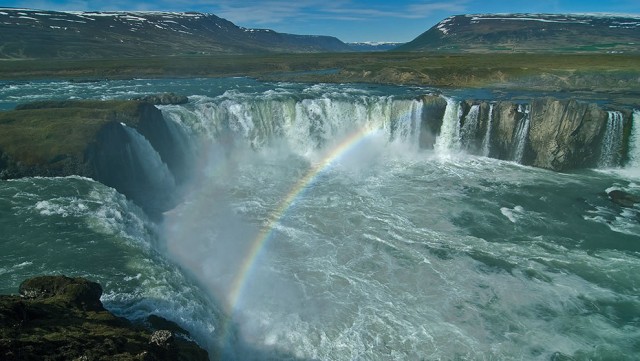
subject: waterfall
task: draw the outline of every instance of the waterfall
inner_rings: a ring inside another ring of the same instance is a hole
[[[490,139],[492,128],[493,114],[494,108],[494,104],[490,104],[488,117],[487,121],[487,125],[486,132],[483,139],[482,146],[482,154],[483,156],[488,157],[490,153],[490,143],[491,139]]]
[[[529,105],[518,105],[518,113],[523,114],[523,117],[518,124],[514,139],[515,145],[514,152],[512,160],[522,164],[530,126],[530,109]]]
[[[180,111],[185,108],[178,106],[171,106],[171,111],[166,107],[161,109],[163,116],[167,121],[166,122],[167,126],[172,138],[185,153],[193,156],[196,154],[195,145],[196,140],[192,138],[191,130],[189,126],[183,122],[183,119],[180,115],[186,112]]]
[[[412,139],[411,143],[417,147],[415,148],[419,148],[420,137],[422,118],[422,114],[424,111],[424,102],[422,101],[414,100],[412,103],[412,118],[413,120]]]
[[[390,142],[402,142],[418,147],[419,136],[423,107],[422,101],[411,99],[401,99],[391,96],[348,96],[328,94],[321,97],[298,99],[292,96],[275,95],[267,93],[250,98],[246,97],[202,98],[197,100],[188,110],[172,111],[172,116],[177,118],[176,121],[190,127],[192,131],[212,140],[231,138],[236,142],[244,142],[255,148],[260,148],[274,142],[284,143],[300,154],[308,154],[322,148],[329,148],[338,144],[344,138],[363,128],[375,130]]]
[[[436,139],[434,147],[437,153],[441,155],[447,155],[460,150],[460,117],[461,111],[459,103],[453,99],[447,98],[447,103],[440,132]]]
[[[476,104],[471,106],[468,113],[464,119],[464,123],[460,131],[460,135],[461,143],[465,149],[470,150],[475,153],[476,149],[474,140],[477,134],[479,123],[478,121],[479,119],[480,106]]]
[[[617,111],[608,111],[608,118],[604,138],[603,136],[600,160],[598,165],[603,168],[608,167],[613,167],[619,165],[621,157],[620,150],[621,152],[623,133],[623,116],[621,112]]]
[[[413,145],[418,146],[419,139],[420,125],[422,117],[423,103],[417,100],[413,100],[409,101],[394,101],[391,107],[392,113],[391,111],[390,118],[392,123],[391,139],[394,141],[400,141],[409,143]]]
[[[629,161],[626,168],[640,169],[640,110],[635,109],[633,113],[632,120],[632,128],[630,137],[629,142],[629,149],[628,153],[629,157]]]
[[[529,137],[533,119],[530,104],[507,103],[512,112],[501,124],[496,103],[483,102],[469,105],[467,114],[463,113],[464,105],[455,99],[442,96],[431,104],[422,99],[410,98],[404,96],[342,93],[300,94],[269,92],[248,95],[229,92],[217,97],[192,97],[192,102],[183,106],[162,107],[163,111],[176,127],[169,129],[176,139],[187,139],[185,147],[194,142],[188,138],[216,143],[225,150],[244,145],[254,149],[283,147],[297,154],[308,156],[337,147],[346,139],[357,133],[382,143],[394,143],[394,149],[418,148],[422,137],[429,136],[429,147],[433,146],[435,153],[444,156],[464,152],[486,156],[495,156],[521,163],[529,161],[527,151],[531,145]],[[618,166],[621,162],[622,116],[620,112],[610,111],[600,153],[599,167]],[[629,166],[635,165],[640,169],[640,126],[634,126],[631,141],[629,148]],[[425,124],[427,106],[430,112],[437,102],[438,119],[430,120],[429,130]],[[497,139],[496,129],[500,125],[506,127],[500,131],[510,130],[511,139]],[[640,125],[638,110],[634,112],[634,120]]]
[[[149,185],[156,190],[169,191],[175,189],[175,180],[167,166],[162,160],[158,152],[153,147],[145,137],[140,134],[134,129],[122,124],[123,127],[130,141],[129,147],[129,156],[133,164],[137,164],[141,173],[139,176],[150,183]]]

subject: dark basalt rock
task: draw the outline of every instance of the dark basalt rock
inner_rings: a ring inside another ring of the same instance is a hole
[[[429,149],[433,149],[436,139],[440,132],[447,103],[443,97],[436,95],[428,95],[421,98],[424,105],[424,109],[422,115],[419,143],[421,148]]]
[[[68,304],[73,305],[84,310],[103,311],[104,308],[100,300],[102,293],[102,288],[98,283],[92,282],[82,278],[72,278],[64,276],[41,276],[24,281],[19,288],[19,292],[22,297],[26,299],[38,300],[53,299],[63,304]]]
[[[163,348],[169,348],[173,340],[173,335],[170,331],[166,330],[159,330],[152,333],[150,340],[150,344]]]
[[[152,329],[157,330],[166,330],[171,332],[172,334],[180,336],[187,336],[190,334],[177,324],[173,322],[156,315],[149,315],[146,320],[147,325]]]
[[[194,343],[169,330],[152,330],[135,325],[124,319],[115,316],[103,308],[99,299],[103,288],[98,284],[82,278],[73,278],[62,276],[43,276],[27,280],[20,285],[20,296],[0,295],[0,360],[10,361],[17,360],[188,360],[209,360],[207,352]]]
[[[607,193],[610,199],[614,203],[623,207],[632,207],[636,204],[640,203],[640,196],[634,195],[624,191],[618,190],[613,190]]]
[[[141,101],[155,105],[177,105],[184,104],[188,103],[188,99],[186,96],[180,95],[171,92],[169,93],[165,93],[145,96],[141,97],[134,98],[133,100]]]

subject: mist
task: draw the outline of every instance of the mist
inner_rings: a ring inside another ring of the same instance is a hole
[[[620,298],[633,303],[626,291],[615,293],[582,268],[604,269],[615,267],[604,258],[592,257],[576,239],[611,238],[611,229],[602,224],[634,222],[627,214],[614,211],[597,194],[610,187],[608,175],[559,174],[465,153],[470,138],[483,153],[491,133],[471,122],[477,113],[467,117],[467,127],[462,127],[458,101],[448,98],[440,134],[435,137],[434,149],[419,148],[423,104],[413,99],[326,93],[303,99],[268,92],[252,96],[228,94],[216,99],[199,98],[191,107],[171,110],[191,129],[197,129],[193,142],[199,143],[198,170],[185,201],[164,216],[162,239],[167,257],[181,266],[224,311],[224,318],[210,337],[225,359],[250,360],[283,359],[416,359],[421,357],[470,359],[474,357],[548,359],[557,354],[574,355],[596,335],[614,346],[612,353],[625,352],[637,331],[622,336],[614,323],[603,322],[604,312],[583,313],[596,301],[583,295],[589,293],[606,304]],[[633,256],[610,249],[623,264],[633,264]],[[576,325],[581,331],[565,334],[566,324]],[[567,210],[573,213],[574,227],[567,227]],[[549,196],[554,200],[553,210],[548,207]],[[624,279],[617,287],[628,290]],[[540,312],[554,316],[540,318]]]

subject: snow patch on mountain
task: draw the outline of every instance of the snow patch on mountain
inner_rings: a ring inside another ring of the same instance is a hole
[[[454,19],[454,17],[449,17],[443,20],[436,26],[438,30],[440,30],[444,35],[448,35],[450,32],[449,26],[452,22]]]

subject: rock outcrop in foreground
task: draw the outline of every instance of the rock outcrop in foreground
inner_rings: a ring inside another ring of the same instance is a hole
[[[170,360],[209,360],[207,352],[193,342],[180,337],[170,330],[152,330],[133,325],[129,321],[117,317],[105,310],[100,300],[102,289],[100,285],[82,278],[71,278],[63,276],[43,276],[24,281],[19,288],[20,296],[0,295],[0,359],[5,361],[20,360]]]

